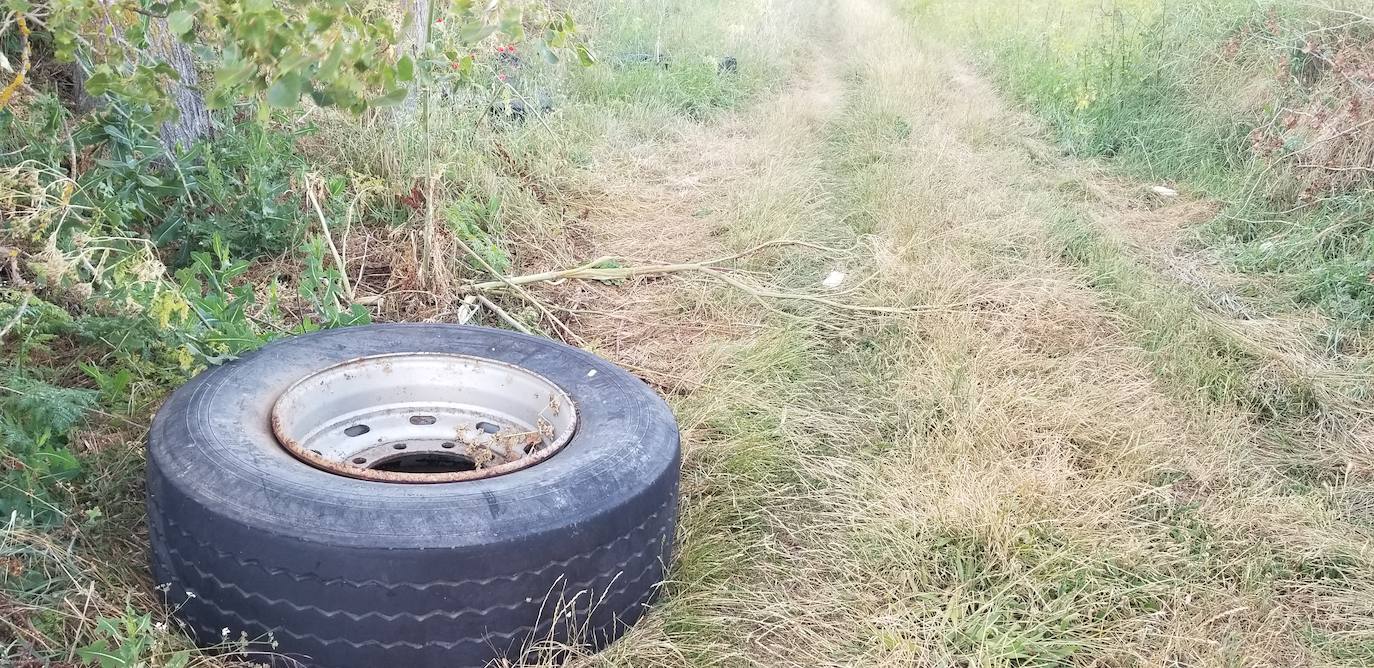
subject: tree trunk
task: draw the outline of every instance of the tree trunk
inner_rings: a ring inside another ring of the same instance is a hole
[[[77,117],[100,107],[100,100],[88,94],[86,87],[87,75],[82,62],[78,60],[66,65],[70,81],[70,89],[66,93],[66,105]]]
[[[195,141],[211,137],[214,131],[211,117],[203,97],[198,89],[198,78],[190,48],[171,32],[165,19],[153,19],[150,23],[148,34],[149,50],[154,57],[169,64],[178,74],[180,80],[169,82],[172,101],[178,113],[178,118],[163,123],[160,129],[161,140],[169,150],[189,148]]]
[[[403,43],[405,50],[416,62],[418,71],[418,64],[429,38],[430,20],[430,0],[401,0],[401,10],[406,20]],[[397,121],[403,123],[411,122],[417,116],[418,98],[421,93],[418,76],[410,85],[409,92],[404,102],[397,110]]]

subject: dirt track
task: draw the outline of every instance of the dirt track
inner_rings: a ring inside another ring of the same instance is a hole
[[[1305,323],[1216,308],[1233,302],[1236,281],[1182,243],[1186,230],[1214,211],[1208,202],[1158,196],[1149,184],[1124,182],[1058,155],[1035,124],[1017,112],[956,52],[929,39],[878,0],[840,0],[827,8],[801,3],[774,12],[812,13],[810,46],[781,91],[722,122],[671,128],[674,140],[606,154],[603,203],[586,219],[587,252],[671,263],[729,254],[771,239],[801,240],[839,250],[796,249],[763,253],[739,264],[739,276],[760,288],[835,297],[850,305],[905,306],[911,315],[876,315],[794,300],[757,299],[718,282],[680,274],[623,286],[564,284],[542,289],[595,349],[631,367],[672,396],[688,439],[682,563],[658,613],[597,665],[995,665],[1026,660],[1147,665],[1304,664],[1320,662],[1307,639],[1313,628],[1369,635],[1372,610],[1343,586],[1304,570],[1304,564],[1351,555],[1367,568],[1368,538],[1352,519],[1294,492],[1275,442],[1308,439],[1320,464],[1366,473],[1372,444],[1368,410],[1342,410],[1341,370],[1292,345]],[[1267,382],[1314,388],[1333,401],[1311,419],[1276,423],[1254,409],[1211,400],[1187,348],[1218,338],[1252,353],[1245,371]],[[1131,272],[1124,294],[1073,249],[1082,230]],[[1158,344],[1163,321],[1139,317],[1151,298],[1170,308],[1181,334]],[[832,270],[847,276],[838,290],[820,286]]]

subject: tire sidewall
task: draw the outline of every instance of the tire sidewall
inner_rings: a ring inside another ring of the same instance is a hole
[[[168,496],[250,528],[317,544],[404,549],[450,548],[520,542],[520,537],[557,532],[576,542],[577,526],[636,505],[651,511],[667,491],[675,499],[680,446],[676,424],[666,404],[644,383],[599,357],[552,341],[501,330],[469,326],[392,324],[355,327],[310,334],[278,342],[203,374],[173,394],[156,417],[149,438],[149,467],[160,472]],[[487,357],[531,370],[560,386],[578,406],[578,431],[563,449],[534,466],[488,479],[436,484],[397,484],[353,479],[325,472],[296,459],[278,445],[270,429],[270,409],[276,397],[296,380],[329,366],[365,356],[408,352],[446,353]]]

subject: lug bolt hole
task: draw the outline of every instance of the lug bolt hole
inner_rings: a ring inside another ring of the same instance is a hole
[[[436,423],[436,417],[431,415],[414,415],[409,418],[410,425],[432,425]]]
[[[363,457],[356,457],[352,459],[352,463],[361,465],[366,463],[367,459]]]
[[[476,423],[476,428],[488,434],[496,434],[501,428],[497,425],[489,422],[482,421]]]
[[[407,444],[403,443],[398,443],[391,446],[396,450],[403,450],[407,448]]]
[[[451,442],[446,442],[442,443],[441,447],[445,449],[451,449],[455,447],[455,443]]]
[[[349,426],[344,431],[345,434],[350,437],[356,437],[367,433],[370,431],[370,427],[364,424]]]

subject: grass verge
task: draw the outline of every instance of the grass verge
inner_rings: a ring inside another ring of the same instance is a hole
[[[171,621],[146,570],[142,491],[142,444],[148,421],[165,394],[198,371],[281,335],[371,320],[455,320],[458,282],[495,271],[514,272],[572,256],[581,221],[595,206],[598,161],[629,146],[659,139],[664,126],[711,120],[776,85],[775,44],[750,43],[724,28],[757,14],[757,3],[659,4],[651,26],[631,3],[589,1],[572,8],[603,63],[587,70],[530,64],[525,79],[556,98],[552,114],[522,120],[491,114],[465,97],[435,96],[428,124],[409,125],[386,113],[354,118],[319,108],[296,117],[268,114],[230,119],[218,141],[173,167],[187,183],[169,183],[156,146],[99,113],[73,117],[40,79],[3,113],[5,162],[0,168],[0,284],[0,511],[0,665],[229,666],[234,657],[193,649]],[[517,298],[497,298],[527,329],[549,328],[546,315]],[[662,67],[618,58],[644,48],[647,34],[672,61]],[[59,248],[46,240],[67,225],[83,226],[73,246]],[[468,314],[474,322],[502,325],[494,311]],[[220,649],[234,650],[241,640],[231,629]],[[482,52],[482,68],[506,62]],[[481,258],[464,256],[464,243]],[[733,56],[733,68],[716,66]]]
[[[1316,308],[1346,326],[1365,327],[1374,313],[1371,249],[1366,218],[1371,193],[1366,165],[1371,137],[1366,111],[1374,91],[1367,38],[1374,26],[1366,6],[1334,0],[1320,3],[1286,1],[1189,3],[1166,0],[1119,0],[1103,3],[1070,0],[1042,0],[1021,3],[924,1],[908,3],[920,23],[976,50],[1000,84],[1046,122],[1067,151],[1078,156],[1103,157],[1131,176],[1177,187],[1222,202],[1218,216],[1193,230],[1197,242],[1237,271],[1253,274],[1283,286],[1274,307]]]

